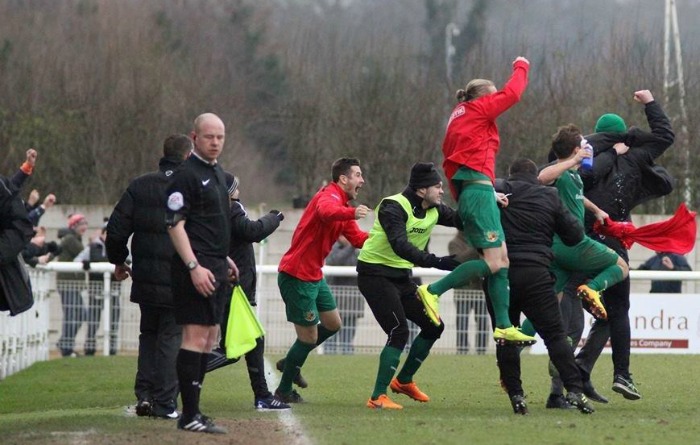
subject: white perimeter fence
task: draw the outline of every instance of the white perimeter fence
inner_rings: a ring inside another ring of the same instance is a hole
[[[120,354],[135,354],[138,349],[139,323],[139,305],[129,302],[130,280],[120,283],[110,283],[111,264],[92,263],[92,272],[103,273],[103,281],[71,280],[56,280],[56,272],[83,272],[81,263],[52,263],[30,270],[35,301],[31,309],[15,317],[0,312],[0,379],[26,368],[36,361],[43,361],[60,352],[57,342],[65,329],[75,331],[75,354],[80,355],[94,351],[97,355]],[[700,299],[698,294],[653,294],[633,293],[630,313],[633,353],[700,353]],[[493,353],[496,344],[490,340],[491,329],[481,291],[446,292],[441,298],[441,315],[446,326],[443,336],[434,346],[433,353],[442,354]],[[338,302],[346,327],[317,351],[322,354],[377,353],[384,345],[386,338],[355,286],[331,286]],[[268,353],[284,353],[295,339],[294,328],[286,320],[284,306],[277,286],[276,265],[262,265],[257,267],[259,274],[257,296],[259,317],[266,330],[266,349]],[[665,279],[700,282],[700,272],[631,271],[630,275],[633,280]],[[354,267],[326,266],[323,271],[326,276],[355,276]],[[416,268],[413,276],[431,283],[446,272]],[[545,353],[541,340],[533,349],[532,353]],[[586,313],[586,332],[592,321]],[[72,319],[64,321],[64,312]]]

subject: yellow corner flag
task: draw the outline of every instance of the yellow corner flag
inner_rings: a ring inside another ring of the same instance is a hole
[[[233,290],[229,315],[227,322],[227,329],[225,343],[227,359],[238,358],[256,347],[256,339],[266,334],[246,296],[240,285],[235,285]]]

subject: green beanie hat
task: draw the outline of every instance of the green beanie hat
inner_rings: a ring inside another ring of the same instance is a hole
[[[619,115],[611,113],[609,113],[601,116],[596,123],[594,131],[597,133],[601,132],[605,132],[622,133],[628,130],[623,119]]]

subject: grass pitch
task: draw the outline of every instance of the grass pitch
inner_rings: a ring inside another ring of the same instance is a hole
[[[528,416],[513,415],[507,396],[499,388],[495,356],[430,356],[416,378],[421,389],[432,397],[430,403],[420,404],[400,395],[389,394],[393,400],[404,405],[403,411],[373,411],[364,406],[372,390],[378,360],[376,356],[324,356],[312,355],[303,369],[310,387],[300,392],[307,402],[294,407],[293,414],[311,443],[320,444],[500,444],[606,444],[696,444],[700,435],[700,415],[695,404],[700,390],[695,378],[700,366],[700,355],[634,355],[631,362],[635,381],[644,398],[639,401],[628,401],[611,391],[612,374],[609,354],[602,357],[593,375],[598,390],[610,399],[609,405],[595,404],[597,412],[587,416],[575,410],[564,411],[544,409],[549,389],[546,356],[523,355],[523,380],[530,412]],[[39,363],[0,382],[0,435],[4,444],[114,443],[241,443],[235,428],[225,437],[208,437],[175,431],[173,422],[123,416],[124,406],[133,402],[133,380],[136,364],[136,357],[83,357]],[[252,396],[244,363],[239,363],[207,375],[201,403],[204,412],[218,419],[234,419],[249,428],[270,428],[277,415],[273,413],[259,413],[252,409]],[[270,364],[279,357],[270,356]],[[256,442],[248,437],[246,444]]]

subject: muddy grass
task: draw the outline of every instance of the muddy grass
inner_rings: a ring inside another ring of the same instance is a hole
[[[94,430],[40,434],[29,432],[15,437],[3,442],[4,445],[44,444],[49,445],[140,445],[157,444],[161,445],[176,444],[199,445],[231,445],[268,444],[283,443],[287,445],[308,445],[308,441],[304,437],[301,432],[292,427],[286,425],[277,419],[252,419],[236,420],[218,419],[216,423],[227,428],[228,434],[210,434],[186,432],[177,430],[174,422],[154,422],[152,429],[138,428],[138,431],[129,431],[106,433]]]

